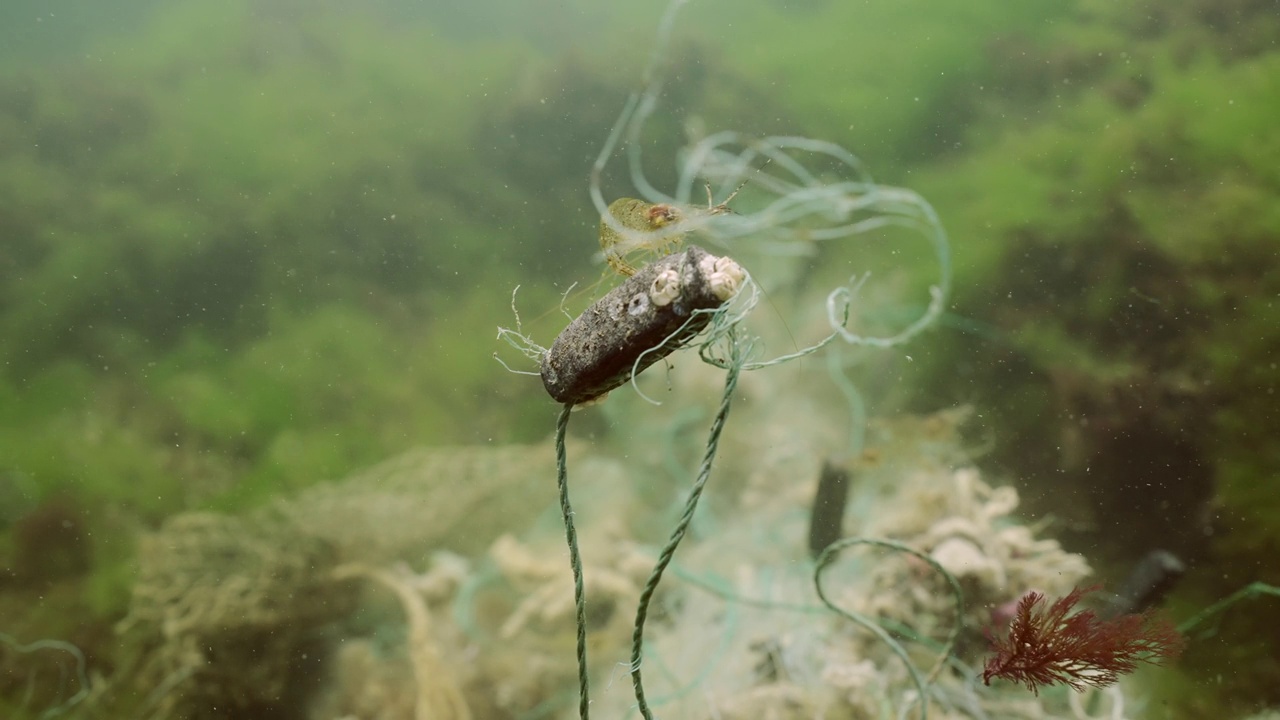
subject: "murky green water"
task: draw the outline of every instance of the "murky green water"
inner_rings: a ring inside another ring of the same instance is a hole
[[[1280,13],[1271,2],[745,2],[365,3],[9,3],[0,9],[0,646],[0,718],[567,718],[579,715],[574,595],[557,492],[556,407],[537,376],[542,351],[576,315],[623,280],[601,258],[601,210],[623,196],[645,212],[606,232],[610,251],[634,268],[693,243],[742,266],[742,290],[705,332],[679,351],[569,419],[567,473],[585,568],[587,644],[595,716],[640,716],[628,676],[636,602],[700,468],[733,343],[751,348],[700,507],[653,600],[642,666],[649,704],[661,718],[887,718],[920,714],[919,687],[927,687],[930,718],[1246,718],[1280,709],[1280,640],[1270,622],[1280,581],[1280,403]],[[980,678],[1011,605],[1033,589],[1054,598],[1096,583],[1096,612],[1159,606],[1185,633],[1181,656],[1086,694]],[[841,554],[822,581],[836,607],[868,616],[893,644],[818,601],[807,533],[824,461],[850,474],[838,535],[892,539],[921,554],[859,548]],[[1142,570],[1160,550],[1183,568],[1142,579]],[[956,576],[964,599],[958,619],[948,584],[927,559]],[[636,313],[681,313],[662,291]]]

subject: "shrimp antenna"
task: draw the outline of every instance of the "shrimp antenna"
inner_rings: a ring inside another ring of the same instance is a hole
[[[724,201],[718,204],[714,202],[711,186],[709,182],[704,183],[707,195],[708,209],[709,214],[716,215],[730,213],[733,211],[727,206],[749,181],[749,179],[744,179]]]
[[[719,214],[732,213],[732,209],[727,206],[750,181],[750,177],[743,179],[741,183],[720,203],[716,204],[713,198],[710,182],[704,182],[704,186],[707,194],[708,210],[711,214]],[[773,158],[766,158],[765,162],[758,168],[754,169],[756,173],[760,173],[763,169]]]

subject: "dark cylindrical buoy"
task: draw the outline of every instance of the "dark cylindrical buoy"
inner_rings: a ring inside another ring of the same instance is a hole
[[[809,550],[812,557],[817,558],[832,543],[843,537],[843,525],[851,473],[844,467],[829,460],[823,463],[811,511],[809,535]]]
[[[559,403],[575,405],[595,399],[623,384],[636,374],[681,347],[708,325],[712,313],[695,311],[717,309],[735,294],[745,275],[739,265],[728,257],[716,257],[693,245],[681,253],[665,256],[646,265],[583,312],[564,329],[541,359],[541,376],[547,391]]]
[[[1166,550],[1154,550],[1147,553],[1132,570],[1122,583],[1111,603],[1110,612],[1106,614],[1111,617],[1135,613],[1140,613],[1159,605],[1177,584],[1185,573],[1186,567],[1182,560]]]

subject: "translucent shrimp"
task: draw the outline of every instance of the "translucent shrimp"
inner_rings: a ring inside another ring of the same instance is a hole
[[[859,158],[834,142],[784,135],[757,137],[731,131],[705,133],[691,124],[690,143],[680,155],[675,186],[667,193],[654,185],[644,171],[645,126],[658,104],[676,15],[688,0],[671,0],[660,22],[657,39],[639,89],[629,96],[590,171],[589,196],[602,218],[601,249],[605,262],[619,275],[633,275],[642,252],[651,255],[669,253],[695,228],[710,245],[733,251],[736,260],[745,266],[768,267],[760,258],[814,257],[821,243],[851,240],[881,230],[905,229],[907,233],[892,236],[929,246],[937,262],[937,281],[928,287],[925,309],[911,321],[881,327],[858,316],[855,306],[859,291],[868,284],[869,272],[854,273],[846,284],[833,288],[827,295],[826,309],[830,334],[793,353],[746,365],[750,370],[815,352],[837,339],[854,346],[884,348],[902,345],[932,325],[945,309],[951,283],[951,249],[946,233],[931,205],[913,190],[876,183]],[[744,200],[741,212],[729,212],[724,203],[700,208],[690,204],[697,185],[709,182],[715,189],[726,190],[750,178],[752,198]],[[636,198],[606,203],[603,190],[607,165],[619,155]],[[743,315],[750,302],[743,300]]]
[[[815,353],[838,340],[852,346],[883,349],[902,345],[935,323],[944,311],[951,288],[951,249],[945,230],[931,205],[913,190],[876,183],[859,158],[832,141],[783,135],[758,137],[732,131],[706,132],[691,121],[689,143],[678,158],[675,185],[666,192],[654,185],[644,171],[645,126],[662,96],[662,73],[677,14],[688,0],[671,0],[659,24],[657,39],[639,89],[630,95],[591,167],[588,194],[601,219],[599,238],[601,257],[609,268],[604,279],[632,276],[651,259],[674,252],[690,232],[699,232],[700,240],[731,253],[742,266],[785,270],[791,258],[816,258],[821,244],[852,240],[887,229],[895,241],[908,240],[928,246],[937,262],[937,281],[928,286],[925,307],[913,319],[885,324],[859,313],[859,293],[869,284],[870,271],[853,272],[846,283],[831,289],[826,296],[827,333],[790,353],[744,364],[743,369],[758,369]],[[750,275],[731,307],[713,318],[700,349],[703,360],[725,366],[714,348],[754,307],[762,292]],[[617,156],[634,195],[605,202],[606,169]],[[727,199],[717,205],[710,197],[749,180],[751,190],[738,211],[729,211]],[[520,334],[507,332],[507,339],[534,358],[543,351]],[[698,184],[707,186],[708,201],[704,207],[692,199]]]
[[[653,203],[633,198],[620,198],[611,203],[601,220],[599,238],[602,255],[609,266],[619,275],[629,277],[637,272],[639,266],[632,264],[634,258],[642,253],[649,256],[659,256],[669,254],[677,249],[688,232],[707,218],[731,213],[728,204],[737,193],[737,189],[722,203],[714,204],[708,187],[708,204],[706,208],[693,208],[667,203]]]

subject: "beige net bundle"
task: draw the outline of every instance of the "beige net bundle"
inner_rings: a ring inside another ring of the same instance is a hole
[[[204,512],[182,513],[139,541],[139,571],[127,616],[118,629],[140,649],[135,665],[111,682],[111,693],[136,696],[143,717],[225,717],[227,712],[270,711],[292,703],[291,690],[305,675],[324,672],[312,651],[310,662],[299,660],[320,642],[322,629],[342,621],[361,605],[358,580],[396,599],[405,636],[403,649],[372,662],[370,673],[395,676],[385,665],[407,666],[406,681],[386,692],[405,696],[406,717],[466,720],[470,715],[459,688],[460,679],[451,677],[441,659],[442,629],[432,618],[429,602],[442,599],[443,576],[463,573],[455,563],[449,570],[416,574],[409,566],[423,567],[432,553],[480,554],[499,532],[525,529],[547,504],[546,478],[553,474],[553,455],[543,446],[508,446],[499,448],[467,447],[413,450],[338,482],[320,485],[243,517]],[[339,672],[349,654],[337,653]]]

